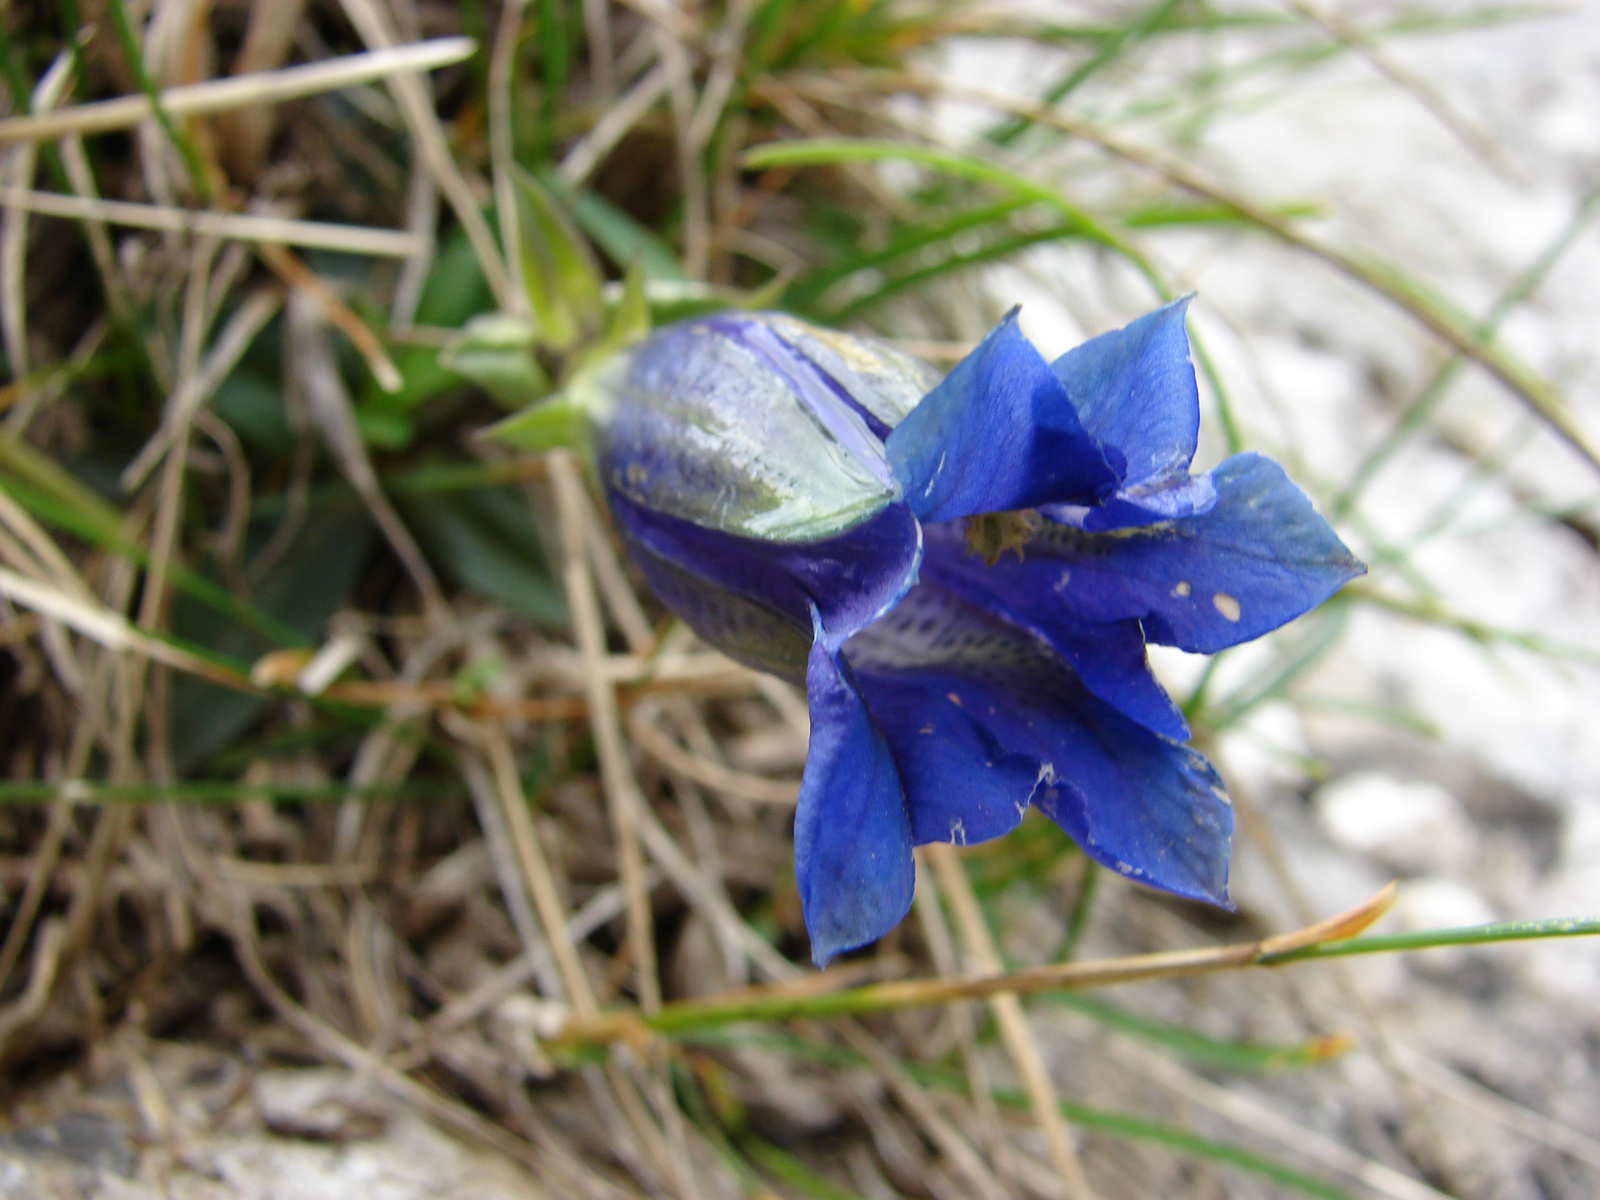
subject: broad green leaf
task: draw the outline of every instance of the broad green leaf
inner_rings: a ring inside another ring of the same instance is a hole
[[[353,499],[311,506],[301,529],[266,578],[254,589],[253,602],[305,639],[317,640],[330,616],[347,602],[365,564],[373,532],[366,511]],[[260,696],[230,690],[184,674],[173,679],[170,713],[174,762],[180,773],[188,772],[228,745],[264,713],[272,701]],[[237,621],[183,597],[173,606],[173,633],[206,649],[251,661],[260,654],[258,637]]]
[[[266,376],[246,366],[242,366],[229,374],[218,387],[211,401],[211,409],[230,426],[247,446],[264,454],[281,455],[292,451],[296,438],[290,426],[281,386]]]
[[[599,328],[603,318],[602,277],[586,242],[547,188],[529,173],[520,169],[515,175],[523,275],[538,342],[558,351],[566,350]]]
[[[538,453],[557,448],[574,448],[583,445],[587,419],[586,411],[565,392],[541,403],[533,405],[482,430],[479,435],[515,449]]]
[[[562,589],[553,578],[523,493],[512,486],[467,491],[433,492],[426,495],[394,494],[394,503],[432,563],[455,584],[489,597],[550,630],[565,627],[567,616]]]
[[[542,399],[551,391],[548,379],[534,356],[535,331],[529,323],[519,318],[500,313],[486,313],[472,319],[439,353],[440,365],[472,380],[505,409],[515,410]]]
[[[645,280],[637,258],[629,264],[620,288],[610,309],[606,329],[599,340],[587,347],[572,360],[569,376],[644,339],[651,330],[651,315],[645,288]],[[608,287],[607,300],[612,301],[612,293]]]
[[[423,287],[415,314],[416,324],[436,328],[459,328],[474,316],[491,310],[493,301],[475,253],[464,235],[458,232],[442,243]],[[400,391],[383,398],[390,404],[406,410],[415,408],[438,394],[460,384],[457,375],[439,363],[439,350],[433,347],[409,345],[395,348],[392,357],[404,380]]]
[[[575,218],[585,234],[618,266],[638,260],[644,276],[650,280],[680,281],[686,278],[672,248],[654,232],[602,197],[592,192],[571,194],[570,202]]]

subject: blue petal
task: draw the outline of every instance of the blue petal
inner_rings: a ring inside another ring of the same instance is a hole
[[[1122,329],[1103,334],[1067,353],[1052,364],[1053,372],[1062,383],[1090,435],[1118,449],[1126,460],[1125,488],[1153,481],[1186,479],[1196,449],[1199,425],[1198,391],[1183,317],[1191,297],[1185,297],[1143,316]]]
[[[811,629],[813,611],[819,613],[823,638],[833,648],[892,606],[914,582],[921,553],[921,530],[905,504],[892,504],[838,536],[809,542],[768,542],[712,529],[644,507],[613,488],[607,496],[618,527],[636,555],[643,551],[720,589],[765,607],[802,631]],[[718,648],[728,648],[718,628],[688,603],[671,604],[675,612]],[[667,591],[680,592],[692,585],[680,579]]]
[[[1148,525],[1206,513],[1215,507],[1218,494],[1210,472],[1202,475],[1169,481],[1155,487],[1121,490],[1098,506],[1049,505],[1040,508],[1041,513],[1059,523],[1071,525],[1089,532],[1105,532]]]
[[[1015,309],[893,430],[886,442],[889,460],[909,504],[920,519],[931,522],[1053,503],[1095,503],[1110,493],[1119,481],[1104,453],[1086,432],[1062,385],[1017,326]]]
[[[806,678],[812,730],[794,826],[796,880],[816,966],[823,967],[836,955],[878,939],[909,912],[914,890],[911,826],[894,758],[836,652],[827,648],[819,635],[812,648]]]
[[[948,590],[975,607],[1046,643],[1071,667],[1088,690],[1130,718],[1167,737],[1184,742],[1191,735],[1186,721],[1150,670],[1140,622],[1133,618],[1094,624],[1075,617],[1047,590],[1041,598],[1031,579],[985,566],[981,560],[966,553],[956,530],[949,527],[929,531],[922,577]]]
[[[804,681],[813,633],[767,605],[741,595],[661,555],[635,537],[625,537],[630,557],[639,567],[653,593],[707,643],[744,665],[800,683]]]
[[[1365,569],[1275,463],[1250,452],[1227,460],[1212,472],[1219,496],[1214,509],[1203,515],[1105,534],[1090,534],[1059,525],[1049,525],[1025,546],[1023,561],[1003,558],[991,569],[1011,597],[1034,597],[1043,612],[1060,608],[1081,620],[1106,623],[1132,618],[1141,620],[1147,640],[1207,654],[1258,637],[1305,613]]]
[[[1073,722],[1056,721],[1053,777],[1042,782],[1032,802],[1069,834],[1097,862],[1128,877],[1175,894],[1229,908],[1227,881],[1233,823],[1231,806],[1219,776],[1201,754],[1154,734],[1106,707],[1091,703],[1077,706]]]
[[[874,710],[900,761],[914,828],[923,829],[918,810],[926,805],[938,818],[960,817],[970,833],[976,823],[996,816],[1026,782],[1021,763],[1033,767],[1032,802],[1060,824],[1094,859],[1123,874],[1183,896],[1225,904],[1232,812],[1217,775],[1200,755],[1128,718],[1090,693],[1072,671],[1035,639],[991,617],[930,582],[922,582],[890,614],[851,641],[846,650],[870,701],[884,691],[886,679],[898,690],[921,689],[927,699],[920,713],[933,713],[941,700],[979,726],[996,752],[996,771],[984,773],[969,763],[942,786],[923,793],[911,785],[900,744],[908,735],[889,724],[902,710]],[[944,841],[950,834],[930,819],[926,832]]]
[[[1029,756],[1007,752],[967,707],[970,703],[986,707],[987,696],[965,686],[940,691],[915,676],[858,674],[858,685],[893,754],[903,784],[914,844],[940,841],[959,845],[974,844],[1006,834],[1020,822],[1038,780],[1039,762]]]

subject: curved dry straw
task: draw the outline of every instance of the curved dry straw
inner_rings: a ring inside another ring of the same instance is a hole
[[[1540,921],[1506,922],[1460,929],[1368,937],[1358,936],[1386,913],[1395,901],[1396,885],[1391,883],[1359,906],[1294,932],[1247,943],[1082,962],[1067,962],[992,974],[895,980],[850,986],[860,977],[862,965],[847,966],[782,985],[744,989],[707,999],[668,1005],[647,1017],[631,1010],[612,1010],[593,1017],[570,1017],[550,1031],[552,1049],[574,1051],[618,1041],[638,1043],[737,1022],[860,1015],[985,998],[1004,993],[1024,994],[1085,989],[1262,966],[1277,966],[1308,959],[1421,949],[1442,946],[1600,934],[1600,918],[1563,918]]]

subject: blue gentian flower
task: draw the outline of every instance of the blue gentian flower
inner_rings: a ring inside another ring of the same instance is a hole
[[[1180,299],[1048,363],[1020,332],[1014,311],[945,377],[884,343],[814,328],[783,314],[725,313],[668,326],[591,372],[577,390],[590,421],[599,475],[623,540],[659,598],[711,644],[750,666],[804,683],[813,727],[794,826],[796,879],[817,965],[886,934],[910,909],[915,844],[974,843],[1006,833],[1036,806],[1103,866],[1170,893],[1224,905],[1233,816],[1222,782],[1205,758],[1185,745],[1189,727],[1147,667],[1147,641],[1208,653],[1257,637],[1305,612],[1364,569],[1273,461],[1247,452],[1193,477],[1200,408]]]

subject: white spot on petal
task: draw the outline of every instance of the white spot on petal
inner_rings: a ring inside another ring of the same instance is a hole
[[[961,707],[962,703],[960,696],[956,693],[952,692],[947,694],[947,698],[957,707]]]
[[[1191,584],[1186,580],[1180,580],[1173,588],[1171,592],[1172,596],[1179,598],[1188,597],[1192,592]]]
[[[1229,622],[1236,623],[1241,619],[1241,607],[1237,599],[1225,593],[1218,592],[1213,595],[1212,602],[1217,611]]]

